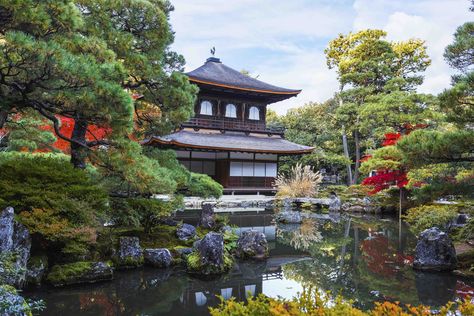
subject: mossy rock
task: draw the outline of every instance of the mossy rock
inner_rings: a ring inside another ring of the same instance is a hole
[[[37,255],[39,256],[34,256],[29,259],[27,267],[27,271],[26,275],[27,281],[28,284],[32,284],[38,286],[40,285],[43,278],[48,268],[48,257],[45,255]]]
[[[186,257],[186,263],[187,271],[192,274],[201,275],[216,275],[225,273],[229,271],[233,268],[234,264],[234,260],[233,256],[227,253],[224,254],[224,258],[223,265],[217,266],[219,265],[207,264],[202,264],[200,255],[198,251],[194,251]]]
[[[61,265],[54,265],[47,277],[47,281],[54,286],[58,287],[68,285],[86,283],[93,283],[102,281],[113,280],[113,270],[112,266],[104,262],[95,262],[81,261],[83,262],[78,262]]]
[[[470,250],[465,252],[458,255],[457,254],[458,264],[457,270],[454,271],[455,274],[472,279],[474,279],[474,250]]]
[[[125,256],[127,257],[121,258],[115,257],[113,261],[113,265],[119,269],[131,269],[143,266],[144,262],[144,258],[143,256],[137,257],[129,256]]]

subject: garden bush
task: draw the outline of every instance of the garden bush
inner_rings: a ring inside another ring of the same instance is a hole
[[[429,228],[435,226],[443,230],[445,229],[448,223],[455,219],[458,213],[457,207],[452,205],[423,205],[421,206],[415,207],[408,210],[405,216],[405,220],[410,224],[410,228],[415,234],[419,234],[424,230]]]
[[[40,240],[35,245],[46,244],[42,241],[47,241],[48,246],[65,252],[68,256],[77,252],[82,255],[86,252],[89,244],[95,241],[97,225],[108,207],[108,197],[106,192],[92,180],[90,171],[75,169],[69,162],[67,156],[50,154],[33,154],[12,152],[0,154],[0,209],[9,206],[14,207],[19,219],[29,230],[33,237]]]
[[[215,308],[210,307],[210,312],[211,316],[243,316],[247,315],[272,316],[282,315],[289,316],[316,315],[342,315],[365,316],[390,316],[394,315],[407,316],[424,316],[433,315],[429,307],[421,305],[419,306],[408,306],[402,307],[398,303],[386,302],[376,302],[374,308],[369,311],[363,311],[353,306],[353,302],[344,300],[340,295],[335,300],[331,300],[329,294],[321,295],[316,288],[303,289],[303,293],[291,300],[287,300],[280,298],[274,299],[261,294],[254,298],[247,299],[247,302],[237,302],[234,298],[227,300],[221,299],[220,305]],[[464,301],[457,304],[453,303],[449,303],[437,310],[436,314],[444,316],[449,315],[474,315],[474,304],[470,302],[470,298]]]
[[[182,199],[179,195],[168,201],[151,198],[140,197],[136,198],[113,198],[111,201],[111,211],[110,215],[113,223],[118,226],[127,226],[142,227],[146,233],[150,233],[154,226],[158,224],[162,218],[170,216],[172,212],[182,206]]]
[[[223,193],[223,187],[209,176],[204,174],[191,173],[189,182],[188,183],[187,188],[189,195],[194,196],[204,197],[205,198],[212,197],[219,198]]]

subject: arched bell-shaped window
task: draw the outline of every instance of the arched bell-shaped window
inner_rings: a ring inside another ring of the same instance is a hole
[[[202,101],[200,105],[200,114],[203,115],[213,115],[213,107],[211,102],[206,100],[207,101]]]
[[[249,119],[252,120],[260,120],[260,112],[258,108],[254,106],[251,106],[249,110]]]
[[[225,117],[232,118],[236,118],[237,116],[237,109],[235,105],[233,104],[227,104],[226,107],[225,113]]]

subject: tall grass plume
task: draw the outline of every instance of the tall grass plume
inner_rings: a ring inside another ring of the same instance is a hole
[[[309,165],[303,166],[299,163],[292,167],[289,175],[279,174],[274,182],[277,188],[277,197],[313,197],[317,195],[323,177],[319,172],[315,172]]]

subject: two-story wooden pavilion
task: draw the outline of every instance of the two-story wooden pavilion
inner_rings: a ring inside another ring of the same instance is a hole
[[[200,90],[195,108],[195,116],[181,126],[179,130],[167,136],[155,136],[145,140],[142,144],[174,149],[180,162],[193,172],[207,174],[223,185],[226,192],[274,192],[273,183],[277,175],[279,157],[283,155],[299,155],[311,152],[314,148],[297,144],[284,139],[283,131],[266,127],[266,115],[267,105],[299,95],[301,91],[276,87],[243,74],[225,65],[218,58],[210,57],[204,65],[188,73],[189,80],[198,86]]]

